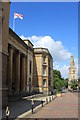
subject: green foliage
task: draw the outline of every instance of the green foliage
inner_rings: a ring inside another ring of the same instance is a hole
[[[77,90],[78,82],[76,80],[72,80],[71,83],[71,87],[73,90]]]
[[[65,79],[61,77],[61,72],[58,70],[53,70],[53,79],[54,89],[57,89],[59,92],[62,88],[66,87],[67,89],[68,85],[68,78],[64,80]]]
[[[67,77],[64,81],[64,84],[67,89],[68,87],[68,79]]]
[[[61,72],[58,70],[53,70],[53,77],[57,77],[61,79]]]
[[[55,82],[55,86],[58,91],[60,91],[62,87],[61,81],[57,81],[59,82]]]

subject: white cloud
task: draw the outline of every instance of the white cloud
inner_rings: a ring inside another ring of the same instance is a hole
[[[19,37],[23,40],[28,38],[24,37],[24,35],[22,35]]]
[[[61,73],[62,77],[67,78],[69,77],[69,66],[63,65],[61,68],[59,65],[55,65],[54,68],[55,69],[59,70]]]
[[[37,36],[33,35],[33,36],[27,38],[22,35],[23,36],[19,36],[23,39],[28,39],[33,43],[34,47],[41,47],[48,48],[48,49],[50,52],[53,58],[54,66],[53,65],[54,69],[56,69],[61,71],[62,77],[67,78],[69,75],[69,66],[66,65],[66,64],[68,61],[69,60],[70,60],[71,53],[66,49],[64,47],[61,41],[55,41],[54,38],[53,40],[51,36]],[[65,65],[62,65],[61,67],[60,63],[64,63],[65,62]],[[77,63],[77,58],[76,61]]]
[[[65,61],[69,59],[71,55],[71,53],[66,49],[64,47],[61,41],[55,41],[55,40],[50,37],[52,36],[37,36],[33,35],[33,36],[27,38],[27,39],[29,39],[34,45],[34,47],[43,47],[48,48],[52,56],[53,56],[53,60],[56,61]],[[21,39],[26,39],[26,36],[25,38],[23,35],[19,37],[23,38]]]
[[[61,66],[56,62],[54,64],[54,69],[56,69],[60,71],[62,76],[62,77],[67,78],[69,77],[69,66],[65,65]],[[76,58],[74,59],[75,63],[75,66],[77,70],[77,76],[78,74],[78,58]]]

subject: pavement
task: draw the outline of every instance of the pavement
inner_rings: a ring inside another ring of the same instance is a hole
[[[9,102],[9,109],[10,113],[9,118],[15,119],[20,118],[24,118],[24,117],[32,112],[31,109],[32,105],[31,104],[33,98],[34,104],[34,111],[41,107],[42,107],[41,102],[42,99],[43,101],[44,106],[46,102],[46,96],[42,96],[44,97],[33,97],[35,98],[31,97],[24,97],[23,100],[19,101],[11,102]],[[5,107],[2,111],[2,114],[3,118],[7,118],[6,117],[5,113],[6,109]],[[48,100],[49,102],[49,96],[47,96]],[[55,97],[54,95],[53,97]]]
[[[60,119],[64,118],[68,118],[66,119],[71,118],[76,119],[77,118],[78,120],[78,95],[77,95],[74,93],[66,92],[68,93],[62,93],[62,97],[58,97],[52,101],[44,107],[40,109],[40,110],[36,112],[32,115],[32,114],[25,116],[25,118],[30,118],[28,119],[33,118],[34,120],[34,118],[36,119],[39,118],[37,119],[41,118],[39,119],[43,118],[47,118],[45,119],[52,118],[57,119],[58,118],[62,118]]]

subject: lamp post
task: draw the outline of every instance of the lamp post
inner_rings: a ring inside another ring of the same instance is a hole
[[[31,103],[32,107],[32,115],[33,113],[33,109],[34,101],[32,99]]]
[[[10,112],[8,106],[6,108],[6,120],[8,120]]]

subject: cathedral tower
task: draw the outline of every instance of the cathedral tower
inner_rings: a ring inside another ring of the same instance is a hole
[[[77,70],[75,66],[74,58],[72,54],[71,57],[70,61],[69,74],[69,82],[68,86],[70,87],[70,84],[72,80],[77,80]]]

